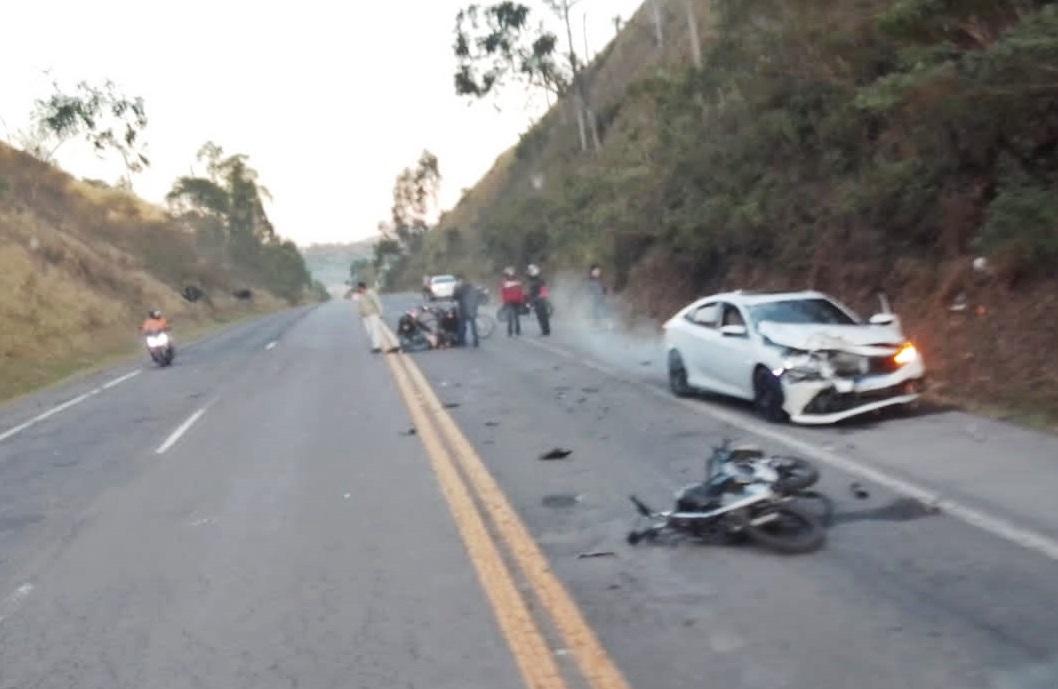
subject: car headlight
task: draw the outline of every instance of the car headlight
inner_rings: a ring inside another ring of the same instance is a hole
[[[902,366],[912,362],[919,358],[919,354],[915,346],[910,342],[906,342],[901,346],[893,356],[894,362]]]
[[[799,353],[795,350],[789,350],[783,358],[782,363],[782,368],[772,372],[778,375],[786,375],[793,381],[816,379],[822,377],[822,369],[820,361],[816,358],[804,353]]]

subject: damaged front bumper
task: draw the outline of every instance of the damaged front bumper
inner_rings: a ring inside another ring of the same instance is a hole
[[[808,424],[830,424],[859,415],[887,407],[908,404],[918,399],[925,388],[925,368],[920,358],[887,373],[847,376],[835,375],[806,380],[794,380],[786,375],[781,377],[784,393],[784,409],[793,423]]]

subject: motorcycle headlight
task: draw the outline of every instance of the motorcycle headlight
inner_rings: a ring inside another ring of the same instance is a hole
[[[148,347],[159,347],[166,346],[169,341],[168,335],[164,333],[159,333],[159,334],[147,337],[147,343]]]

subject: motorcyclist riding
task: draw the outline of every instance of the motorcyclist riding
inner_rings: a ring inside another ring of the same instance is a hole
[[[147,349],[152,359],[161,366],[167,366],[172,362],[175,352],[169,332],[170,328],[169,322],[163,316],[160,310],[152,309],[140,328],[141,335],[145,336]]]
[[[148,316],[141,326],[141,334],[166,332],[170,330],[170,326],[167,320],[159,309],[153,309],[148,312]]]

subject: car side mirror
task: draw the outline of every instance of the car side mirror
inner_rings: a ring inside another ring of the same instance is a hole
[[[721,327],[720,331],[723,336],[734,337],[745,337],[747,334],[747,328],[743,325],[725,325]]]
[[[896,320],[895,315],[891,313],[879,313],[872,315],[869,319],[869,323],[872,325],[892,325]]]

